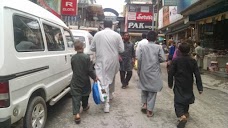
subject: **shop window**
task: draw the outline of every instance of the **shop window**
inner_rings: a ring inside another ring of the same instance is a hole
[[[63,36],[61,32],[60,28],[55,27],[50,25],[44,24],[43,23],[45,35],[47,43],[48,50],[51,51],[64,51],[65,49],[63,38],[62,36]]]
[[[40,28],[40,26],[37,20],[23,17],[21,16],[15,15],[14,14],[13,19],[14,37],[15,47],[18,52],[29,52],[44,51],[44,45]]]

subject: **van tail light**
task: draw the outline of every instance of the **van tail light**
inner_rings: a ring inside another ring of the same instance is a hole
[[[0,82],[0,108],[5,108],[10,106],[10,102],[9,91],[9,82],[7,81],[5,82]]]

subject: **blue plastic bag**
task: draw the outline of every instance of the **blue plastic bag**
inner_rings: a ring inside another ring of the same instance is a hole
[[[94,102],[97,104],[100,104],[101,103],[100,98],[99,90],[98,85],[98,84],[99,83],[95,82],[94,81],[92,89]]]

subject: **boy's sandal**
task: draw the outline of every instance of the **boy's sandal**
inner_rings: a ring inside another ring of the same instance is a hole
[[[188,114],[190,113],[185,113],[186,118],[188,119],[190,115]]]
[[[143,104],[143,106],[141,108],[141,112],[145,114],[147,113],[147,107],[146,109],[145,104]]]
[[[145,114],[146,114],[147,109],[145,108],[141,108],[141,112]]]
[[[81,121],[80,116],[79,118],[75,118],[75,122],[76,124],[80,124]]]
[[[181,120],[178,120],[178,123],[177,128],[185,128],[185,126],[187,122],[187,120],[185,119]]]
[[[147,117],[152,117],[154,114],[152,111],[147,110]]]
[[[83,108],[83,111],[87,111],[90,107],[88,104],[86,108]]]
[[[183,118],[178,120],[177,128],[184,128],[187,122],[187,118]],[[186,117],[186,116],[185,115],[185,117]]]

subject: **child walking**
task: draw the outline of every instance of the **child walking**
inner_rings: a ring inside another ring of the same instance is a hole
[[[89,108],[88,102],[89,96],[91,92],[91,87],[90,76],[95,82],[96,80],[96,76],[94,71],[92,67],[92,64],[88,55],[83,53],[84,48],[84,44],[80,41],[78,40],[74,42],[74,47],[77,52],[71,59],[71,65],[73,72],[73,74],[70,87],[71,87],[72,103],[73,108],[73,112],[74,118],[76,123],[79,124],[81,120],[80,117],[80,112],[81,100],[82,102],[83,111],[87,111]]]
[[[172,90],[173,84],[173,78],[175,78],[174,86],[173,90],[174,94],[174,104],[176,116],[179,118],[177,128],[184,128],[186,123],[189,116],[189,105],[194,103],[195,97],[194,98],[193,87],[193,74],[195,75],[197,88],[199,92],[199,94],[202,94],[203,90],[203,88],[200,73],[197,64],[196,60],[195,60],[189,56],[190,48],[190,46],[186,43],[181,43],[179,47],[180,55],[179,57],[173,60],[170,69],[168,73],[168,85]]]

